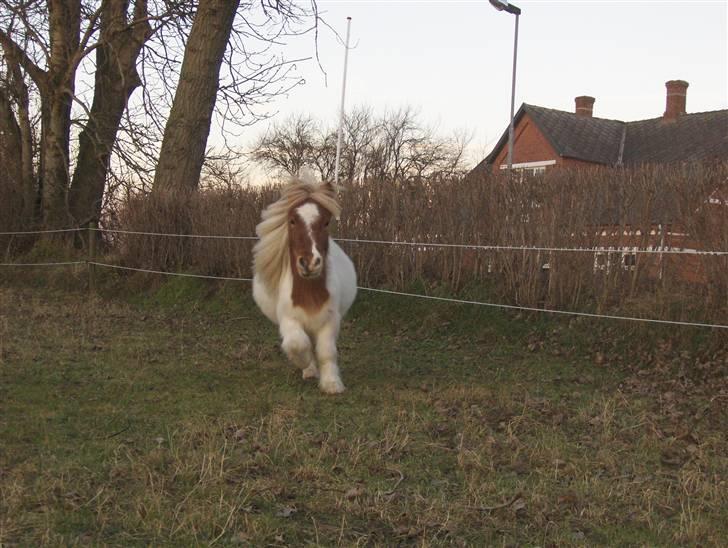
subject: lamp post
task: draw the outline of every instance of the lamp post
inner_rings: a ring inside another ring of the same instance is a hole
[[[515,15],[515,29],[514,44],[513,63],[512,78],[511,101],[509,132],[508,149],[507,163],[509,173],[511,172],[513,163],[514,119],[515,91],[516,75],[517,53],[518,38],[519,18],[522,10],[507,0],[489,0],[491,4],[499,11],[505,11],[511,14]]]
[[[340,109],[339,124],[337,135],[337,144],[335,162],[335,184],[338,188],[339,181],[340,161],[343,136],[343,128],[345,117],[345,105],[346,85],[348,61],[349,46],[351,23],[351,17],[347,17],[347,26],[346,41],[344,47],[345,51],[342,86]]]

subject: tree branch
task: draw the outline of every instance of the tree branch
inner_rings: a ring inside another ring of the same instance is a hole
[[[12,63],[18,65],[24,69],[33,80],[39,88],[45,88],[48,76],[46,71],[40,68],[10,36],[4,31],[0,29],[0,45],[5,51],[7,59]]]

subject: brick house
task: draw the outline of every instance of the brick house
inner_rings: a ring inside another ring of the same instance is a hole
[[[574,113],[522,103],[514,119],[513,169],[536,173],[559,167],[630,167],[645,164],[662,164],[687,161],[728,161],[728,109],[698,113],[686,113],[687,82],[680,80],[667,81],[666,108],[662,117],[630,122],[593,117],[594,98],[586,96],[576,97]],[[487,169],[495,173],[507,167],[508,133],[507,128],[492,151],[472,172],[477,173]]]
[[[572,168],[636,167],[641,165],[692,162],[728,162],[728,110],[686,114],[687,81],[673,80],[666,83],[666,108],[662,117],[630,122],[593,117],[594,98],[586,96],[575,97],[575,112],[567,112],[523,103],[514,118],[513,168],[523,173],[538,174],[551,169]],[[691,283],[704,283],[707,279],[704,263],[696,255],[639,255],[636,250],[702,249],[701,244],[686,231],[668,196],[660,197],[651,226],[641,226],[633,217],[633,211],[617,211],[605,204],[593,227],[599,237],[599,246],[594,258],[594,272],[620,268],[627,271],[636,269],[638,260],[648,259],[644,264],[651,278],[661,278],[665,268],[671,264],[679,280]],[[490,154],[473,170],[473,174],[496,173],[507,168],[508,134],[507,128]],[[706,196],[705,206],[711,209],[715,218],[725,217],[728,201],[724,197]]]

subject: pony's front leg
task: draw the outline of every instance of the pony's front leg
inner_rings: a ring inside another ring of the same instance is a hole
[[[280,332],[282,339],[281,347],[286,355],[293,364],[300,369],[302,369],[304,378],[312,376],[316,376],[316,364],[313,353],[311,341],[309,337],[299,323],[292,320],[287,319],[280,322]]]
[[[317,334],[316,341],[316,352],[319,363],[320,373],[319,387],[324,393],[335,394],[343,392],[345,388],[341,380],[339,370],[337,363],[337,352],[336,341],[338,333],[338,326],[334,323],[329,323]]]

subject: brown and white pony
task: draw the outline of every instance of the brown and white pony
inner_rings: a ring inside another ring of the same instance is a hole
[[[279,200],[269,205],[262,213],[262,220],[255,229],[259,239],[254,248],[254,269],[253,294],[256,304],[269,319],[279,326],[283,350],[290,360],[303,371],[303,379],[319,377],[319,388],[325,393],[336,394],[344,390],[337,363],[337,339],[341,320],[354,301],[357,287],[355,270],[352,261],[329,236],[329,224],[332,217],[339,219],[340,209],[331,183],[319,184],[295,179],[285,187]]]

